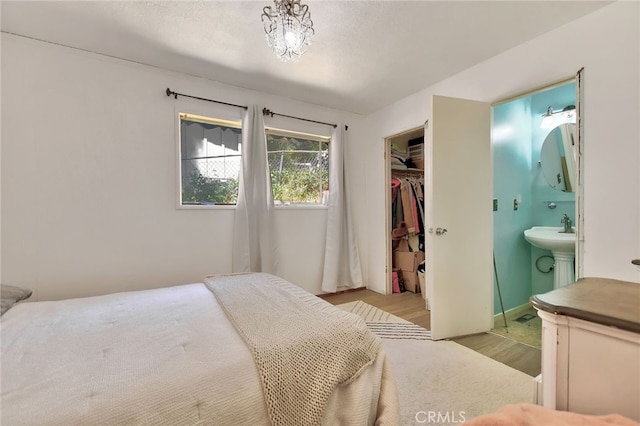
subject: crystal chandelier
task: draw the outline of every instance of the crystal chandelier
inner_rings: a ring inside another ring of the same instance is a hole
[[[305,53],[309,45],[314,34],[313,23],[307,5],[301,4],[300,0],[274,0],[274,6],[265,6],[263,9],[262,20],[266,36],[267,42],[277,56],[284,62],[296,62],[303,53]]]

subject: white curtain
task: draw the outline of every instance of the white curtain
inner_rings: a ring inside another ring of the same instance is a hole
[[[242,135],[242,164],[239,182],[239,191],[235,214],[232,260],[233,272],[260,272],[277,273],[277,249],[273,235],[273,205],[267,156],[266,142],[263,113],[260,107],[253,105],[248,107],[243,120]]]
[[[322,281],[322,290],[328,292],[335,292],[339,286],[353,288],[362,286],[362,275],[361,268],[349,203],[346,161],[346,139],[347,133],[344,125],[340,124],[334,130],[331,138],[329,168],[329,198],[323,276]]]

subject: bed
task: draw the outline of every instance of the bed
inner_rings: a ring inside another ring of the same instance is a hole
[[[200,283],[164,288],[50,302],[19,303],[2,315],[1,392],[1,423],[8,425],[31,424],[128,424],[299,425],[306,424],[345,425],[398,424],[399,414],[395,384],[384,351],[359,317],[341,310],[276,276],[262,273],[208,277]]]

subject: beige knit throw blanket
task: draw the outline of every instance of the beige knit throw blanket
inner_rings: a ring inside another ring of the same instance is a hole
[[[335,387],[341,384],[347,384],[376,359],[380,346],[380,340],[369,332],[364,321],[356,315],[342,312],[326,302],[273,275],[261,273],[206,277],[204,283],[213,293],[231,321],[252,352],[258,369],[270,418],[272,425],[320,425],[325,407]]]

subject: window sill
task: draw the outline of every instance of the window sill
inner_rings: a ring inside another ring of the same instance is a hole
[[[286,205],[282,204],[278,204],[273,207],[277,210],[327,210],[328,206],[320,204],[311,204],[307,205],[303,204],[292,204]]]
[[[319,204],[306,205],[302,204],[296,204],[284,205],[281,204],[273,206],[275,210],[280,210],[284,211],[289,210],[328,210],[328,206]],[[178,210],[235,210],[237,205],[179,205],[175,207]]]
[[[176,210],[235,210],[237,205],[217,205],[213,204],[209,205],[181,205],[176,206]]]

